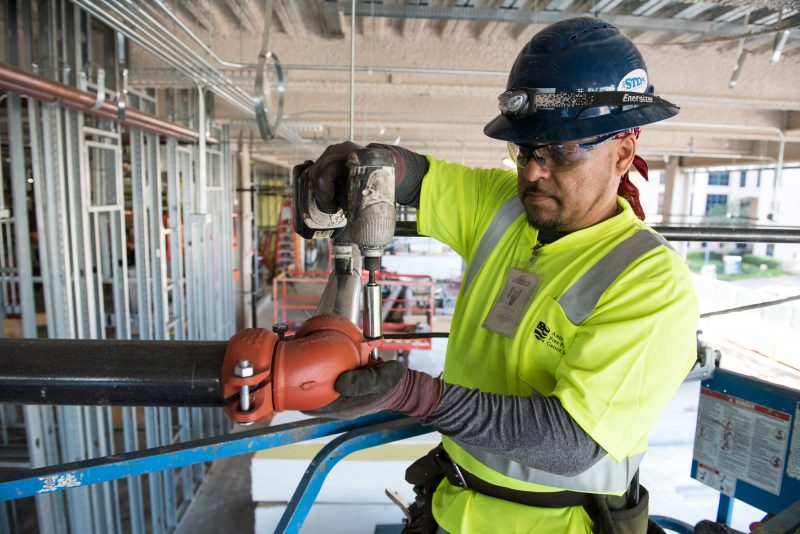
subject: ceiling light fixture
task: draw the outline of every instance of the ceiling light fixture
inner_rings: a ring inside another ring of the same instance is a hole
[[[773,47],[773,51],[770,62],[773,64],[777,64],[782,54],[785,45],[788,39],[791,31],[787,29],[777,33],[775,37]]]
[[[747,54],[749,50],[742,48],[737,59],[731,78],[729,82],[729,89],[735,89]]]

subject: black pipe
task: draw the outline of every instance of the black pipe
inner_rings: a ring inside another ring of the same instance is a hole
[[[781,227],[759,226],[755,227],[735,226],[709,226],[693,225],[657,224],[651,226],[664,237],[670,241],[720,242],[786,243],[800,243],[800,227]],[[396,224],[395,237],[413,237],[420,236],[416,228],[416,221],[398,221]]]
[[[222,403],[220,374],[227,343],[222,341],[141,341],[107,340],[11,339],[0,339],[0,403],[34,404],[94,405],[169,406],[214,406]]]

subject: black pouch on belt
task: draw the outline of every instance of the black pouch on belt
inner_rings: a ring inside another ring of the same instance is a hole
[[[655,523],[649,520],[648,510],[649,494],[644,486],[638,485],[638,502],[632,503],[624,495],[619,497],[599,494],[593,495],[594,505],[587,511],[594,521],[594,532],[601,534],[664,534],[663,530]]]
[[[440,444],[425,456],[417,460],[407,468],[405,476],[406,481],[413,485],[415,496],[415,502],[411,504],[408,511],[410,516],[402,532],[406,534],[435,534],[438,530],[438,525],[433,517],[432,508],[432,497],[441,481],[445,476],[437,457],[443,449],[443,445]]]

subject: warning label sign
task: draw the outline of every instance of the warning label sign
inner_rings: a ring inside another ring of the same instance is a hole
[[[702,388],[700,398],[694,448],[694,458],[698,463],[697,479],[722,492],[731,495],[735,489],[736,480],[743,481],[776,495],[780,494],[783,471],[786,467],[786,456],[791,419],[790,414],[706,388]]]
[[[695,478],[701,482],[715,489],[728,496],[732,497],[735,495],[736,481],[734,477],[721,473],[715,469],[700,463],[699,462]]]
[[[796,408],[794,422],[792,443],[791,444],[789,458],[787,464],[787,475],[796,479],[800,479],[800,402],[798,402]]]

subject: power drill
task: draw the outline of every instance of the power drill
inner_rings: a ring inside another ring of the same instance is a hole
[[[333,214],[323,212],[316,204],[314,194],[315,185],[304,171],[313,163],[309,162],[294,167],[295,217],[295,231],[305,239],[334,237],[337,253],[336,268],[340,275],[350,274],[352,263],[338,255],[349,254],[347,245],[351,243],[357,245],[363,258],[363,268],[368,271],[368,282],[363,288],[363,331],[366,338],[377,338],[382,336],[382,319],[381,290],[375,279],[375,274],[380,268],[380,259],[386,246],[393,240],[395,228],[394,175],[394,158],[388,150],[381,148],[363,148],[350,153],[347,160],[348,175],[337,182],[335,197],[340,208]],[[340,283],[335,289],[341,291],[350,287]],[[343,297],[330,300],[348,301]]]
[[[368,276],[368,283],[363,287],[364,335],[368,338],[377,338],[382,336],[382,298],[380,285],[376,284],[375,273],[380,269],[381,259],[385,246],[393,240],[395,228],[395,191],[394,158],[387,149],[369,148],[355,151],[348,156],[347,165],[349,172],[347,184],[347,200],[346,213],[348,220],[347,229],[351,239],[360,249]]]

